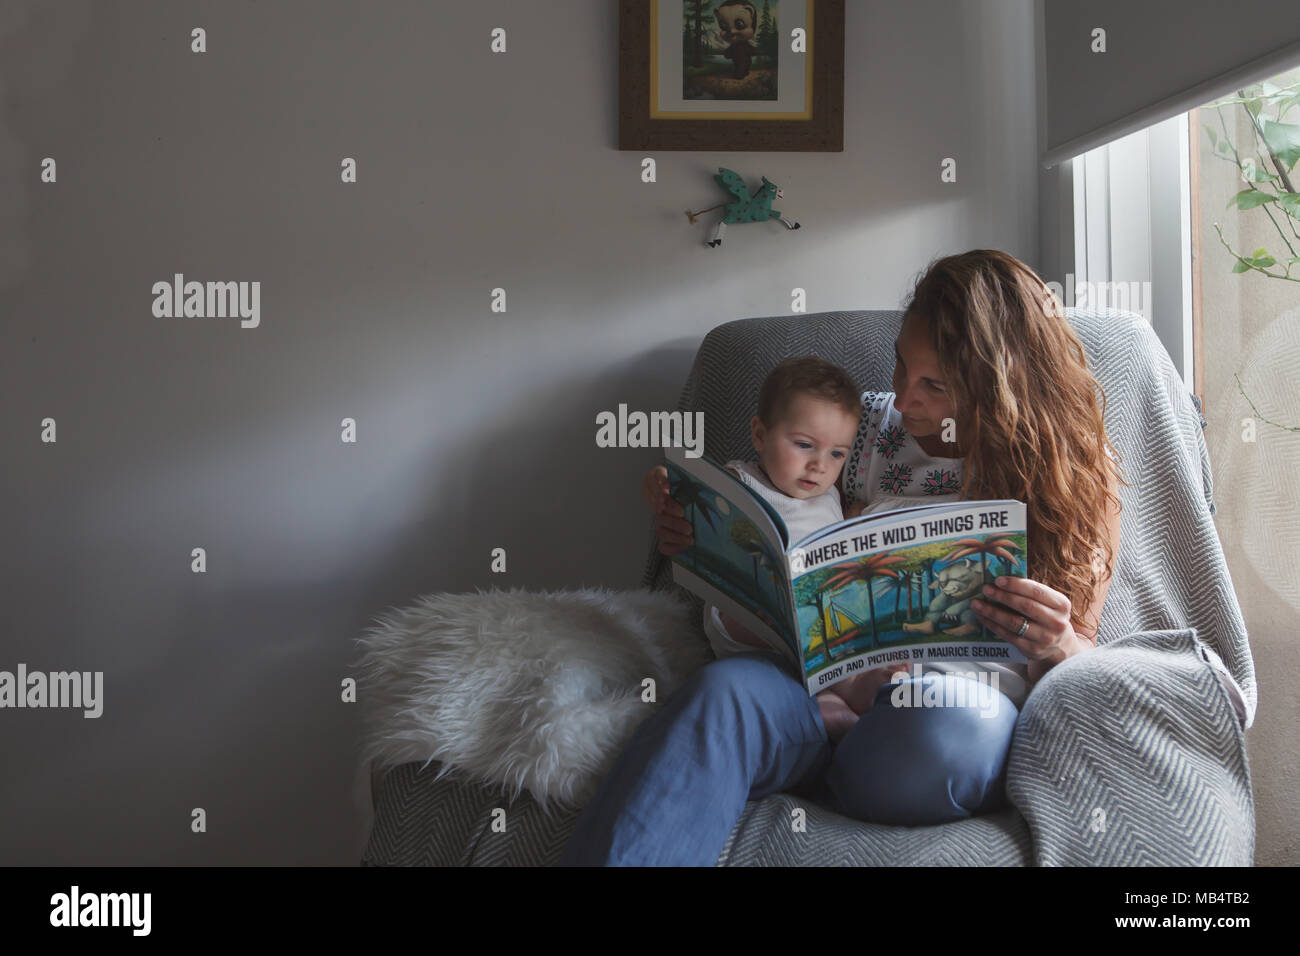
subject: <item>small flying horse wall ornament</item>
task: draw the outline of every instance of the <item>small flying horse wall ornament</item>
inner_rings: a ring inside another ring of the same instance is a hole
[[[779,219],[789,230],[800,229],[800,224],[784,217],[779,211],[771,208],[772,198],[782,199],[783,195],[779,187],[761,176],[763,184],[752,196],[748,193],[744,179],[732,170],[719,167],[715,178],[719,184],[736,198],[728,203],[722,203],[694,213],[686,211],[690,223],[694,224],[698,216],[724,206],[726,210],[724,216],[717,224],[711,238],[704,243],[712,248],[720,245],[727,224],[758,222],[765,222],[771,219]]]

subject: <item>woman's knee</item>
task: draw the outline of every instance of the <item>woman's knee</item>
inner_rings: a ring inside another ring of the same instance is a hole
[[[695,672],[679,692],[683,696],[678,705],[693,709],[695,718],[705,723],[716,722],[728,725],[739,723],[783,729],[785,736],[800,734],[825,737],[815,700],[775,657],[760,653],[743,653],[713,661]]]
[[[1013,701],[984,684],[984,691],[967,697],[966,703],[943,706],[913,706],[905,681],[901,699],[891,700],[886,690],[836,749],[826,778],[843,810],[858,819],[894,825],[924,825],[948,822],[996,807],[1000,802],[1007,754],[1017,714]],[[927,675],[924,679],[941,682],[967,679],[956,676]]]
[[[688,682],[694,694],[712,699],[732,697],[764,697],[768,687],[791,679],[771,657],[756,653],[744,653],[730,656],[713,661],[696,671]]]

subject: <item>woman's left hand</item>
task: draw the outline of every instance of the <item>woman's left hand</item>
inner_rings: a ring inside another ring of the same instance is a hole
[[[1048,586],[1028,578],[1004,577],[983,588],[983,597],[1000,602],[1013,610],[1009,611],[992,605],[977,597],[971,602],[976,614],[993,633],[1018,647],[1030,661],[1038,662],[1039,668],[1050,667],[1081,651],[1086,643],[1077,634],[1070,621],[1071,606],[1068,597]],[[1025,619],[1029,623],[1022,636],[1016,636]]]

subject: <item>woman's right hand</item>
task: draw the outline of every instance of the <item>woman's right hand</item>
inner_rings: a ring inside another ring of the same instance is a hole
[[[666,466],[660,465],[651,469],[644,478],[642,488],[643,499],[656,519],[656,534],[660,541],[659,552],[666,556],[673,556],[693,544],[693,533],[691,525],[684,517],[684,509],[669,494],[669,483]]]

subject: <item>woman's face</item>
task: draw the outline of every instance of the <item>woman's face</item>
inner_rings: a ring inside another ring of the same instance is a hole
[[[929,342],[923,320],[913,316],[907,319],[895,344],[896,362],[893,380],[896,408],[904,415],[903,424],[906,431],[916,437],[932,436],[941,438],[945,418],[955,419],[955,408],[949,397],[948,389],[938,365],[938,357]]]

